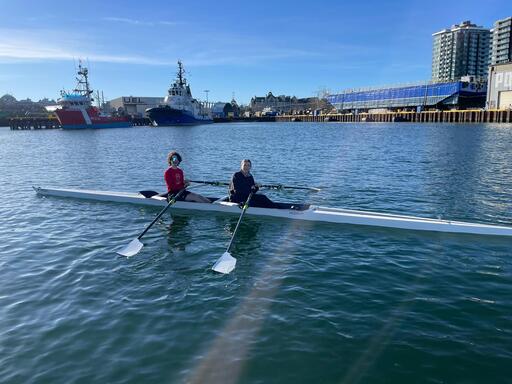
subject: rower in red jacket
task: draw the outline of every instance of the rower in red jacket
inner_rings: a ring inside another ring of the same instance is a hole
[[[184,177],[183,170],[178,167],[182,160],[181,156],[177,151],[173,151],[168,154],[167,160],[170,167],[164,172],[164,177],[167,187],[169,195],[174,195],[190,184]],[[207,198],[201,195],[189,191],[185,191],[178,197],[177,201],[182,201],[206,203],[212,202]]]

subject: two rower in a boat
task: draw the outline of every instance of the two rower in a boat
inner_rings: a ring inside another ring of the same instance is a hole
[[[183,170],[178,167],[182,160],[181,156],[177,151],[173,151],[168,154],[167,160],[170,167],[165,171],[164,176],[168,191],[168,196],[175,195],[190,184],[184,177]],[[206,203],[210,203],[209,199],[201,195],[185,190],[177,199],[178,201],[182,201]]]
[[[251,192],[254,192],[249,205],[253,207],[270,208],[278,208],[278,206],[263,194],[257,194],[259,187],[259,185],[255,183],[253,176],[250,172],[252,165],[251,161],[248,158],[241,161],[241,170],[233,174],[229,189],[230,201],[241,204],[245,203]]]

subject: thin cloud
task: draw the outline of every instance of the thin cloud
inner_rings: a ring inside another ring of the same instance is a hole
[[[159,25],[174,26],[180,23],[169,21],[159,21],[153,22],[141,20],[127,18],[113,17],[104,17],[103,19],[104,21],[115,22],[124,23],[133,25],[146,26],[154,26]]]
[[[157,59],[151,56],[131,55],[122,55],[104,54],[97,52],[93,52],[78,48],[70,49],[55,46],[39,41],[3,39],[0,36],[0,60],[5,62],[24,61],[69,60],[79,57],[86,57],[93,61],[112,63],[119,63],[162,66],[175,64],[177,58]],[[181,56],[188,66],[248,65],[252,65],[275,60],[282,60],[299,57],[314,56],[317,54],[306,51],[294,50],[269,50],[257,53],[233,55],[223,54],[219,54],[219,52],[204,52],[201,54],[182,54]]]
[[[60,37],[58,45],[53,43],[56,32],[40,33],[36,35],[16,30],[12,30],[0,29],[0,61],[6,63],[25,61],[38,61],[71,60],[75,58],[83,57],[96,62],[121,63],[151,65],[167,65],[171,63],[165,60],[156,60],[152,57],[147,56],[124,54],[104,54],[100,52],[88,49],[85,45],[81,44],[81,36],[67,36],[70,38]]]
[[[219,43],[213,48],[207,44],[207,40],[201,42],[194,39],[197,44],[186,44],[186,46],[174,45],[163,50],[155,46],[153,50],[145,50],[143,54],[127,52],[112,52],[107,46],[103,47],[97,41],[93,45],[89,36],[84,36],[79,33],[62,34],[62,31],[52,30],[44,30],[30,31],[15,29],[0,29],[0,62],[46,61],[71,60],[82,57],[97,62],[159,66],[175,65],[177,60],[176,52],[180,52],[180,58],[190,66],[221,66],[225,65],[254,66],[271,62],[293,60],[304,58],[313,58],[326,57],[328,52],[316,49],[312,50],[273,46],[254,40],[248,45],[237,39],[219,39]],[[194,45],[194,49],[189,48]]]

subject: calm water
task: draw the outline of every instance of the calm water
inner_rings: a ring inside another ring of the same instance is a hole
[[[0,131],[0,381],[4,383],[511,383],[512,379],[512,240],[506,239],[288,222],[246,217],[232,253],[238,258],[237,270],[225,277],[209,270],[226,247],[238,218],[220,215],[198,215],[166,217],[148,232],[142,252],[130,260],[116,255],[113,250],[128,243],[157,215],[157,208],[35,196],[31,185],[130,191],[162,188],[167,151],[178,149],[184,157],[183,168],[189,178],[227,181],[244,156],[252,159],[255,178],[258,182],[322,186],[322,193],[274,192],[268,195],[277,200],[309,201],[316,204],[512,225],[512,125],[318,124],[222,124],[189,128],[138,128],[89,131]],[[224,194],[224,189],[206,188],[197,191],[212,196]]]

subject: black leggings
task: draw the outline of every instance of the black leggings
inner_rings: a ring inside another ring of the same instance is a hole
[[[186,190],[181,193],[181,195],[175,200],[178,201],[185,201],[186,196],[190,193],[190,192]],[[174,193],[170,192],[167,194],[168,202],[174,196],[176,196],[179,192]]]
[[[250,204],[251,207],[272,208],[277,208],[277,205],[273,202],[266,196],[261,194],[254,194],[251,199]]]

